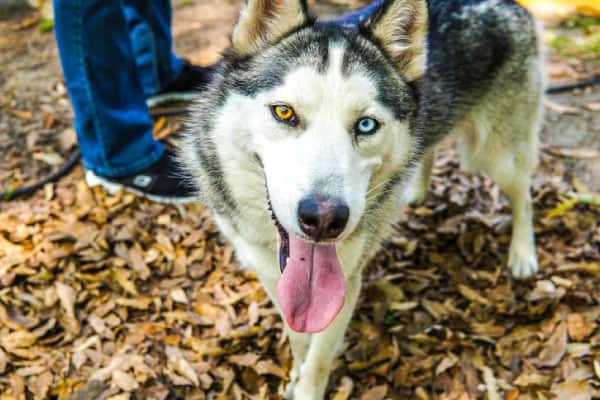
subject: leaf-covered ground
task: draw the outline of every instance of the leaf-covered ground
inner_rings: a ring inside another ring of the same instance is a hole
[[[282,337],[280,319],[252,274],[237,267],[231,247],[221,241],[208,211],[201,206],[177,207],[157,205],[126,193],[113,197],[100,190],[91,190],[82,182],[80,169],[63,181],[29,200],[4,206],[0,216],[0,385],[5,399],[23,399],[27,391],[35,398],[67,398],[76,391],[75,399],[108,398],[164,399],[169,398],[274,398],[286,378],[290,362],[289,347]],[[465,399],[590,398],[600,380],[600,332],[597,328],[600,315],[600,209],[582,201],[577,203],[562,195],[569,189],[547,177],[535,179],[536,229],[542,274],[527,282],[517,282],[510,278],[505,267],[510,219],[507,203],[488,180],[459,174],[453,152],[447,149],[437,163],[432,190],[425,204],[402,215],[395,233],[366,273],[363,296],[331,381],[338,399]]]
[[[158,205],[125,193],[113,197],[98,189],[91,190],[82,182],[83,171],[78,167],[71,175],[27,200],[0,204],[0,399],[275,399],[291,368],[289,347],[282,334],[282,322],[252,273],[240,269],[230,246],[220,238],[209,211],[199,205],[184,207]],[[542,272],[532,280],[513,281],[505,267],[510,231],[510,213],[507,202],[488,179],[461,173],[451,145],[438,154],[432,187],[426,202],[399,215],[395,232],[365,273],[363,294],[331,381],[331,399],[416,399],[420,400],[517,399],[553,399],[588,400],[600,395],[600,200],[575,179],[564,180],[565,170],[562,160],[544,153],[534,185],[536,235]],[[51,165],[53,155],[73,146],[68,127],[68,104],[61,103],[60,76],[49,80],[56,92],[43,92],[42,99],[18,93],[4,104],[11,116],[0,115],[13,134],[43,130],[28,142],[39,155],[36,163]],[[51,73],[23,57],[48,40],[34,32],[27,48],[4,59],[34,74],[38,67],[51,77]],[[22,160],[0,172],[0,182],[38,174]],[[157,122],[157,136],[169,136],[178,125],[177,121]],[[7,149],[16,149],[19,141],[3,142]],[[4,76],[4,89],[16,87]],[[51,122],[45,114],[61,117]],[[568,194],[574,190],[581,194],[575,198]],[[40,111],[33,105],[48,104]]]

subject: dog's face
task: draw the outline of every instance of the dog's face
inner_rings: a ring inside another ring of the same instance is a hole
[[[286,74],[281,85],[248,99],[247,108],[253,110],[247,122],[252,131],[253,148],[262,163],[274,213],[285,230],[307,240],[322,242],[336,242],[342,240],[354,231],[364,214],[371,180],[377,173],[392,171],[406,160],[411,148],[408,115],[405,110],[404,118],[398,118],[394,110],[382,103],[379,84],[368,75],[368,71],[359,66],[344,72],[344,43],[329,44],[327,66],[321,71],[316,66],[304,65],[293,68]],[[333,215],[328,227],[326,221],[318,221],[320,213],[327,213],[327,202]],[[315,221],[311,221],[311,206]],[[303,215],[303,206],[308,215]]]
[[[389,190],[388,183],[406,167],[415,150],[417,140],[411,129],[416,109],[416,95],[412,84],[424,74],[424,44],[427,18],[423,0],[389,0],[360,31],[344,30],[338,27],[315,26],[308,21],[305,4],[298,0],[249,0],[232,35],[233,60],[225,67],[222,85],[231,91],[216,124],[237,134],[238,146],[257,159],[262,169],[274,220],[280,236],[280,265],[283,275],[279,283],[279,301],[289,325],[297,331],[317,332],[325,328],[336,316],[344,302],[344,280],[337,254],[338,244],[351,236],[383,192]]]

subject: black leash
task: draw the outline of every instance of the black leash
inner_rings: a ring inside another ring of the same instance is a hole
[[[40,189],[45,185],[49,183],[56,182],[69,173],[79,161],[80,157],[80,150],[76,149],[71,155],[65,164],[59,168],[56,172],[29,186],[20,187],[0,194],[0,201],[10,201],[20,197],[29,195]]]
[[[81,156],[80,150],[76,149],[71,155],[65,164],[59,168],[56,172],[31,185],[18,188],[0,194],[0,201],[9,201],[32,194],[47,184],[56,182],[69,173],[78,163]],[[589,80],[578,82],[572,84],[560,85],[548,88],[546,93],[552,95],[559,94],[571,91],[600,85],[600,75]],[[181,115],[186,113],[187,107],[179,107],[177,108],[151,111],[151,116],[156,118],[161,117]]]
[[[600,85],[600,75],[586,81],[582,81],[570,84],[554,86],[547,89],[546,93],[551,95],[563,93],[579,89],[582,89],[595,86]]]
[[[66,162],[57,171],[37,182],[31,185],[21,187],[4,192],[0,192],[0,202],[7,202],[22,197],[30,195],[42,188],[47,184],[56,182],[68,174],[78,164],[81,157],[81,153],[79,149],[75,149]],[[181,115],[186,113],[187,109],[186,107],[179,107],[177,108],[167,108],[159,110],[151,110],[151,116],[155,118],[170,116]]]

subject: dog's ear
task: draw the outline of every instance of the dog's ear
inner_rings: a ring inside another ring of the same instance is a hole
[[[391,58],[402,74],[412,81],[418,80],[424,75],[426,64],[426,38],[428,26],[428,9],[426,0],[386,0],[382,5],[363,25],[362,29],[366,29],[375,40]]]
[[[245,5],[242,8],[241,15],[232,35],[232,42],[233,50],[239,54],[249,54],[257,51],[270,44],[274,43],[283,37],[288,33],[302,26],[308,21],[306,0],[247,0]]]

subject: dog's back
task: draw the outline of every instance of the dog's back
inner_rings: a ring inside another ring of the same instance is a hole
[[[492,92],[501,91],[505,97],[513,91],[525,91],[532,88],[525,84],[530,78],[532,64],[538,64],[540,59],[537,30],[535,21],[527,11],[512,0],[429,0],[430,21],[427,48],[427,69],[423,84],[424,134],[427,142],[435,142],[449,132],[454,125],[462,120],[474,106],[480,103],[484,97]],[[541,82],[531,84],[542,88]],[[541,94],[529,92],[533,97]]]

